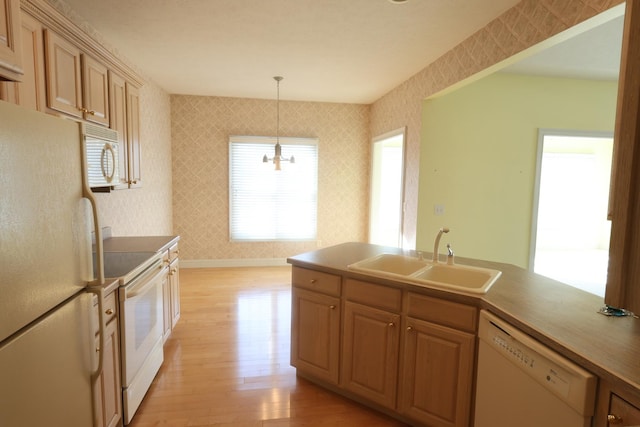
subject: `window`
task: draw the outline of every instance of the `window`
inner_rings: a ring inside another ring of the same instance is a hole
[[[276,139],[271,137],[241,136],[231,136],[229,141],[230,225],[230,240],[235,241],[314,240],[317,235],[317,139],[307,138],[280,138],[283,157],[295,156],[295,163],[284,162],[281,171],[275,171],[272,163],[263,163],[262,159],[265,154],[273,156]]]

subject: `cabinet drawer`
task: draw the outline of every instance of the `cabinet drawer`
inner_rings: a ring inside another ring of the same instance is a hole
[[[178,258],[179,254],[179,252],[178,243],[176,243],[170,247],[168,251],[169,255],[169,260],[170,262],[173,261]]]
[[[421,295],[409,292],[407,299],[407,315],[419,319],[465,331],[474,332],[477,330],[477,308],[462,304]]]
[[[402,294],[401,290],[389,287],[351,279],[347,279],[345,287],[345,295],[347,300],[357,302],[368,306],[375,307],[395,312],[400,312],[401,308]]]
[[[103,311],[104,315],[105,325],[115,318],[117,314],[117,297],[116,299],[117,290],[112,292],[106,296],[103,305]],[[94,318],[94,324],[98,327],[99,323],[97,298],[94,298],[94,310],[93,314]]]
[[[615,394],[611,394],[610,410],[609,412],[611,419],[608,424],[612,426],[615,425],[625,426],[640,425],[640,409]]]
[[[336,275],[316,271],[293,266],[292,271],[292,281],[293,285],[329,295],[336,296],[340,296],[341,290],[341,277]]]

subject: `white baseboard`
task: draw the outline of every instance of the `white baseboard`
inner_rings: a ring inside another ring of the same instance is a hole
[[[186,260],[180,259],[180,268],[211,268],[234,267],[258,267],[281,266],[287,266],[286,258],[260,258],[256,259],[215,259],[193,260]]]

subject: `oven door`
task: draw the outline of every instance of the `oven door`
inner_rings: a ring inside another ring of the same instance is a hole
[[[162,338],[163,318],[162,284],[164,278],[167,274],[167,268],[162,265],[160,258],[147,271],[124,286],[120,288],[120,327],[122,335],[121,339],[123,356],[122,361],[122,378],[124,387],[129,386],[156,345]]]

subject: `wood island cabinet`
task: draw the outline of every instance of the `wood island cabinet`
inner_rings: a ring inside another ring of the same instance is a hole
[[[103,361],[103,371],[94,384],[93,389],[93,397],[96,410],[96,427],[114,427],[122,425],[122,398],[120,360],[119,329],[117,311],[117,289],[106,296],[103,308],[104,312],[105,327],[104,346],[100,348],[99,336],[96,331],[96,349],[102,353]],[[97,300],[94,311],[97,323],[98,313]]]
[[[392,286],[292,266],[292,311],[291,362],[301,374],[326,385],[330,388],[413,424],[434,427],[465,427],[470,425],[478,309],[470,305],[439,299]]]
[[[409,292],[407,296],[407,315],[404,325],[404,341],[402,367],[399,388],[399,411],[405,416],[430,426],[441,427],[468,426],[470,419],[475,347],[475,332],[477,328],[477,309],[473,307]]]
[[[390,409],[396,409],[396,398],[400,328],[401,290],[348,279],[345,286],[344,323],[342,342],[342,365],[341,385],[347,390]]]
[[[20,0],[0,0],[0,79],[12,81],[21,81],[23,72],[22,67],[22,53],[21,42],[20,19]]]
[[[599,387],[594,426],[621,427],[631,427],[640,426],[640,395],[617,389],[606,381],[601,380]]]
[[[300,372],[331,384],[339,384],[340,328],[340,277],[316,271],[293,267],[292,274],[293,286],[292,290],[291,347],[291,365],[297,368]]]

